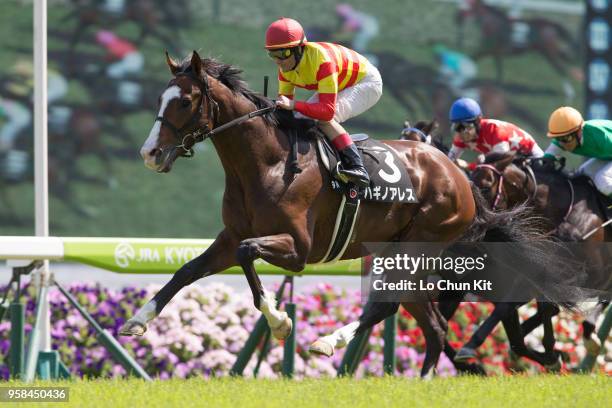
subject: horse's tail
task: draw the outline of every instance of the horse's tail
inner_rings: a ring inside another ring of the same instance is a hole
[[[567,299],[575,299],[579,297],[580,293],[576,283],[582,275],[579,266],[569,258],[559,254],[566,254],[559,241],[555,240],[544,232],[544,219],[533,214],[531,208],[525,205],[521,205],[505,211],[492,211],[476,186],[471,182],[472,191],[476,206],[476,215],[474,221],[459,242],[508,242],[512,249],[506,252],[508,259],[498,259],[490,260],[504,266],[505,270],[510,269],[515,276],[524,278],[531,289],[535,289],[541,300],[557,304],[566,308],[572,309],[575,304]],[[518,253],[524,262],[516,262]],[[525,269],[525,262],[529,264],[528,272]],[[572,290],[572,284],[576,285],[576,290]]]

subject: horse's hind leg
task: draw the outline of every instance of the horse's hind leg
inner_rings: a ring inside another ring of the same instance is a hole
[[[179,290],[201,278],[209,276],[222,271],[232,266],[236,265],[235,250],[237,246],[237,240],[226,229],[219,234],[217,238],[205,252],[184,265],[175,273],[170,281],[146,304],[138,311],[136,315],[127,321],[120,329],[119,334],[124,335],[143,335],[146,330],[146,324],[160,313],[165,306],[176,294]]]
[[[554,352],[554,335],[550,318],[550,313],[544,309],[542,317],[545,328],[545,340],[543,343],[546,349],[545,353],[538,352],[528,347],[524,341],[524,333],[522,332],[517,310],[515,309],[510,315],[503,319],[503,323],[506,334],[510,343],[511,349],[516,355],[528,358],[544,366],[552,366],[558,362],[559,354]],[[552,344],[550,339],[552,335]],[[548,335],[548,341],[546,339]]]
[[[421,377],[427,379],[431,378],[440,356],[443,350],[446,336],[446,332],[443,328],[444,325],[440,323],[438,314],[434,310],[436,303],[429,301],[421,302],[405,302],[401,304],[415,319],[422,330],[426,341],[426,354],[421,373]]]
[[[242,267],[252,292],[255,306],[263,313],[266,318],[274,336],[278,339],[284,339],[290,335],[292,328],[292,323],[286,312],[277,311],[275,297],[273,293],[264,290],[253,264],[255,259],[260,258],[276,266],[295,272],[303,270],[309,249],[308,245],[297,246],[292,235],[285,233],[281,234],[247,239],[240,242],[237,252],[237,259]]]
[[[589,355],[596,356],[600,353],[602,345],[597,333],[595,332],[597,320],[609,304],[609,301],[599,301],[594,309],[590,311],[582,323],[583,329],[583,338],[585,347]]]
[[[452,318],[459,306],[465,295],[465,292],[461,291],[441,291],[438,300],[438,310],[442,316],[442,319],[447,322]],[[482,365],[475,363],[469,363],[458,361],[454,361],[456,353],[457,353],[450,343],[447,338],[445,338],[444,347],[444,352],[453,364],[456,369],[461,373],[479,375],[486,375],[486,372],[482,366]],[[444,330],[448,333],[448,327]]]

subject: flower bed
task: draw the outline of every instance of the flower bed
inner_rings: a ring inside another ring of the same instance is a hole
[[[224,284],[211,284],[203,287],[194,285],[182,290],[164,310],[162,314],[149,325],[147,333],[142,338],[117,337],[124,346],[151,376],[160,378],[227,375],[260,314],[253,306],[250,293],[238,293]],[[359,292],[322,284],[315,287],[301,288],[295,298],[297,309],[297,336],[296,377],[334,376],[345,351],[340,349],[331,359],[308,354],[308,346],[318,337],[328,334],[341,325],[357,319],[361,311]],[[125,371],[98,342],[93,330],[55,287],[48,292],[51,305],[52,343],[74,375],[90,377],[112,377],[125,375]],[[160,286],[151,286],[144,289],[129,287],[116,291],[89,284],[73,284],[68,289],[103,327],[116,336],[120,326],[158,290]],[[397,337],[397,375],[417,376],[424,358],[425,345],[424,338],[414,319],[402,310],[399,318]],[[510,360],[503,329],[499,328],[486,341],[479,351],[481,360],[490,374],[503,374],[517,369],[537,373],[542,368],[523,359],[517,363]],[[469,339],[477,324],[490,313],[492,306],[487,303],[463,303],[454,319],[449,322],[449,341],[457,348]],[[555,320],[557,348],[568,353],[570,360],[565,369],[575,368],[585,354],[581,334],[581,325],[566,314]],[[374,329],[364,360],[357,371],[357,376],[382,375],[382,324]],[[276,377],[280,375],[283,350],[279,342],[272,340],[270,351],[258,372],[258,377]],[[8,378],[8,356],[10,323],[5,319],[0,325],[0,378]],[[27,302],[26,333],[31,331],[35,310],[34,289],[26,286],[24,291]],[[598,368],[612,374],[612,346],[608,345],[607,356],[599,356]],[[450,361],[443,354],[438,365],[438,373],[445,376],[457,374]],[[527,338],[528,345],[539,348],[542,330],[538,329]],[[251,375],[257,361],[253,356],[244,374]],[[534,312],[533,306],[521,309],[522,318]]]

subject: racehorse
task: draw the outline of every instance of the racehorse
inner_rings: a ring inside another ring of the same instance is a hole
[[[565,94],[570,100],[576,94],[569,80],[570,76],[580,79],[580,75],[576,69],[572,70],[568,69],[568,63],[576,62],[580,47],[578,43],[570,32],[564,26],[548,19],[540,18],[515,18],[508,16],[502,9],[486,4],[481,0],[469,0],[469,7],[458,11],[456,19],[460,28],[459,43],[462,39],[463,26],[467,18],[474,17],[481,31],[481,41],[478,49],[473,56],[474,59],[490,56],[494,58],[497,74],[497,80],[501,82],[503,75],[503,57],[528,52],[537,52],[552,66],[555,71],[565,78],[563,84]]]
[[[518,313],[515,308],[516,304],[493,302],[495,305],[494,314],[504,316],[502,320],[512,350],[516,355],[528,358],[548,368],[558,368],[560,354],[554,351],[554,334],[549,318],[557,314],[559,310],[555,305],[544,303],[538,303],[539,314],[518,326]],[[411,128],[406,120],[402,133],[401,140],[409,140],[420,141],[432,144],[447,154],[449,149],[444,144],[441,138],[432,136],[432,134],[438,126],[436,120],[429,122],[419,121]],[[466,293],[454,292],[442,292],[439,297],[439,307],[445,319],[450,319],[455,312]],[[476,346],[467,346],[458,354],[449,342],[445,342],[445,352],[457,369],[462,371],[468,369],[463,361],[476,356],[471,352]],[[540,320],[545,322],[544,343],[545,353],[539,353],[526,346],[523,338],[540,324]],[[487,327],[494,327],[492,319],[475,338],[474,342],[484,341],[490,332]]]
[[[493,153],[486,156],[484,164],[478,166],[471,174],[471,178],[494,209],[506,209],[529,201],[544,218],[546,232],[555,235],[561,240],[571,242],[583,242],[584,256],[591,262],[590,285],[608,292],[612,289],[612,272],[609,266],[612,254],[602,242],[610,242],[612,235],[612,228],[603,226],[607,218],[606,209],[600,200],[599,194],[588,177],[584,176],[569,178],[563,171],[564,164],[553,159],[533,159],[517,156],[512,153]],[[594,332],[596,319],[609,303],[603,300],[583,322],[583,334],[586,341],[600,342]],[[538,312],[523,324],[523,333],[530,333],[541,321],[547,319]],[[554,310],[550,317],[555,314]]]
[[[324,257],[329,244],[341,196],[330,188],[330,176],[316,153],[315,140],[302,140],[306,145],[299,149],[298,162],[302,172],[296,175],[290,171],[289,151],[291,147],[286,130],[278,126],[278,116],[268,113],[274,106],[273,102],[251,91],[241,79],[237,68],[211,59],[203,59],[194,51],[191,57],[179,63],[166,54],[167,63],[173,76],[159,99],[159,112],[151,131],[141,150],[146,166],[160,173],[170,172],[177,157],[190,156],[195,142],[211,138],[226,175],[222,214],[225,227],[206,251],[180,268],[166,285],[120,329],[122,335],[142,335],[146,329],[146,322],[155,317],[182,287],[236,265],[242,267],[252,292],[255,307],[263,312],[275,338],[286,338],[293,328],[286,313],[277,310],[274,295],[263,288],[253,264],[258,258],[290,271],[301,271],[307,263],[316,263]],[[401,141],[383,141],[386,145],[398,152],[401,162],[409,174],[419,202],[402,204],[362,202],[353,237],[341,259],[355,259],[363,256],[361,243],[399,241],[452,243],[466,236],[479,238],[492,231],[511,236],[508,229],[519,235],[524,223],[516,210],[494,215],[475,195],[479,194],[460,170],[438,150],[426,144]],[[426,338],[426,355],[421,374],[426,376],[432,373],[444,344],[446,324],[432,299],[425,295],[420,300],[401,304],[416,319]],[[365,311],[358,321],[343,330],[343,339],[348,340],[398,310],[393,304],[380,303]],[[197,212],[197,204],[185,207]]]

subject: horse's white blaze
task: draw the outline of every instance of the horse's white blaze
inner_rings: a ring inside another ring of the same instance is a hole
[[[161,127],[161,122],[156,121],[150,132],[148,137],[141,148],[140,153],[144,160],[145,166],[152,169],[157,169],[157,165],[155,163],[155,157],[150,154],[151,151],[156,148],[157,145]],[[161,97],[161,102],[158,117],[163,117],[166,109],[172,99],[179,98],[181,94],[181,88],[175,85],[165,90]]]

